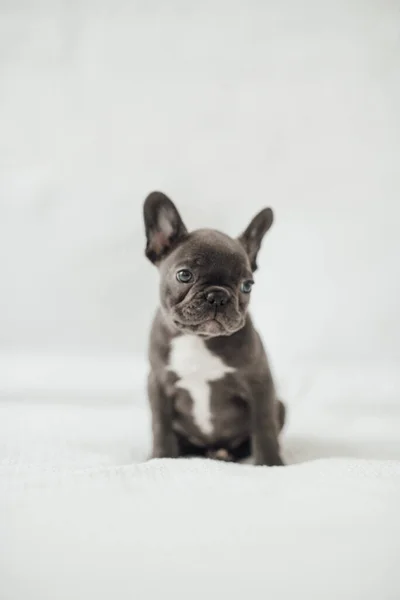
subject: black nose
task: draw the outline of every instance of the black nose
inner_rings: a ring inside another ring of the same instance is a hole
[[[229,298],[229,294],[225,289],[217,287],[213,287],[215,288],[210,288],[206,291],[205,296],[207,302],[213,305],[218,306],[224,305],[228,302]]]

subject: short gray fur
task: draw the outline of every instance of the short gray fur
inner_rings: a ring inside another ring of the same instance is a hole
[[[285,419],[285,407],[276,397],[275,388],[264,347],[247,311],[250,295],[241,290],[242,282],[252,279],[252,274],[257,268],[257,255],[263,237],[273,223],[272,209],[265,209],[256,215],[242,235],[237,240],[210,228],[188,232],[175,206],[168,197],[159,192],[153,192],[146,199],[144,205],[144,218],[147,241],[146,256],[158,267],[160,276],[160,303],[151,329],[149,353],[150,365],[148,392],[152,415],[153,448],[151,457],[205,456],[222,460],[239,460],[251,454],[256,465],[283,466],[279,445],[278,436]],[[212,434],[206,435],[199,429],[193,417],[191,397],[187,390],[180,388],[178,376],[170,368],[171,343],[174,338],[186,334],[200,336],[210,352],[221,358],[225,365],[234,369],[220,380],[210,382],[210,403],[213,426]],[[187,284],[177,280],[177,273],[180,269],[190,270],[193,280]]]

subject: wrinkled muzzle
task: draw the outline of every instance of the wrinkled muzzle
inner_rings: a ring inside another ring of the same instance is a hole
[[[245,318],[245,311],[240,310],[237,297],[227,288],[218,286],[209,286],[186,296],[181,302],[170,308],[175,326],[180,330],[207,336],[226,335],[230,335],[244,326]]]

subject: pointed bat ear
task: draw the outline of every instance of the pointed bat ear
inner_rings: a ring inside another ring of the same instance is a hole
[[[167,196],[160,192],[152,192],[145,200],[143,209],[145,228],[147,243],[145,253],[149,260],[156,265],[168,255],[171,250],[187,236],[187,230],[174,204]]]
[[[245,250],[249,258],[253,273],[257,268],[257,255],[260,249],[263,237],[270,228],[273,222],[273,212],[271,208],[265,208],[254,217],[242,235],[238,238]]]

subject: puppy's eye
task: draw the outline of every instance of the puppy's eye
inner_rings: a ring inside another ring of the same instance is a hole
[[[247,280],[241,283],[241,291],[244,293],[250,293],[252,289],[252,287],[254,283],[252,280]]]
[[[176,277],[179,282],[184,283],[188,283],[193,279],[193,275],[190,270],[184,269],[177,271]]]

